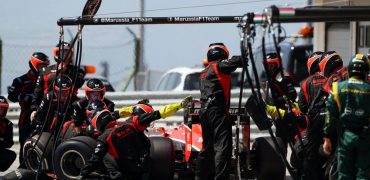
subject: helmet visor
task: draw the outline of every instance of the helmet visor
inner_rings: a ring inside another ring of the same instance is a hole
[[[103,93],[100,91],[88,91],[86,95],[88,100],[92,101],[97,100],[101,100],[103,97]]]
[[[274,74],[280,67],[281,66],[277,63],[267,63],[267,68],[268,72],[271,72],[269,73]]]
[[[50,64],[45,63],[41,63],[37,65],[37,69],[40,73],[40,69],[41,69],[48,66]]]

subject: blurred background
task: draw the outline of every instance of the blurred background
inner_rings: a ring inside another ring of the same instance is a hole
[[[82,65],[96,65],[96,75],[105,77],[109,80],[116,91],[152,90],[163,73],[174,67],[190,67],[201,66],[201,62],[205,58],[207,46],[213,42],[224,42],[229,48],[232,55],[240,55],[239,44],[239,36],[237,24],[230,23],[226,24],[194,24],[172,25],[145,25],[141,34],[139,25],[122,26],[86,26],[83,31],[83,38]],[[59,28],[56,21],[62,17],[76,17],[80,15],[86,0],[65,0],[61,1],[39,0],[28,1],[14,0],[1,2],[0,11],[0,31],[2,60],[1,67],[1,94],[7,94],[6,89],[11,83],[14,78],[19,76],[27,71],[29,56],[37,50],[48,54],[52,63],[54,63],[52,52],[58,41],[59,35]],[[237,0],[233,1],[227,0],[179,0],[175,1],[171,0],[139,1],[129,0],[125,1],[119,0],[103,1],[96,17],[122,17],[153,16],[241,16],[247,12],[254,12],[261,13],[264,8],[273,4],[280,6],[303,7],[307,1],[303,0]],[[141,80],[139,85],[133,86],[133,80],[129,81],[134,67],[135,55],[135,40],[141,40],[142,46],[140,59],[143,63],[137,77]],[[76,34],[76,27],[65,26],[65,40],[69,41]],[[296,33],[303,24],[285,24],[284,27],[288,34]]]

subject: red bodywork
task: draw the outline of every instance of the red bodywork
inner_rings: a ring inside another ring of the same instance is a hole
[[[191,128],[184,124],[182,124],[178,127],[173,129],[164,129],[163,127],[159,128],[154,128],[153,132],[148,135],[149,136],[156,136],[159,132],[160,136],[162,136],[167,137],[171,139],[176,143],[184,144],[184,149],[183,149],[186,163],[187,162],[189,162],[192,150],[193,151],[197,151],[199,152],[202,148],[202,134],[201,125],[199,124],[193,124]]]

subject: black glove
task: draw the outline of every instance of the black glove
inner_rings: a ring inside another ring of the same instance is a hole
[[[241,61],[241,56],[235,55],[231,57],[230,60],[235,61]]]
[[[115,111],[111,113],[111,114],[114,120],[115,119],[116,120],[120,118],[119,113],[119,111]]]

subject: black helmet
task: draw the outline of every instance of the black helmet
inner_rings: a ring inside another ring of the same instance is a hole
[[[61,98],[60,98],[62,102],[65,102],[69,95],[71,91],[72,85],[72,81],[68,76],[62,75],[64,76],[59,76],[55,79],[54,86],[54,92],[56,95],[57,97],[60,93],[61,94]]]
[[[135,115],[139,115],[141,114],[153,112],[154,110],[150,104],[137,104],[134,106],[133,113],[131,114]]]
[[[307,63],[308,73],[311,75],[315,73],[320,71],[319,65],[323,52],[319,51],[315,51],[317,52],[313,52],[308,58]]]
[[[331,73],[335,72],[334,71],[339,69],[343,67],[343,62],[340,56],[334,51],[330,51],[323,53],[320,59],[319,67],[321,72],[322,72],[325,77],[329,77]]]
[[[105,104],[105,103],[100,100],[94,100],[89,103],[89,104],[86,111],[87,112],[87,116],[92,126],[100,132],[103,132],[107,125],[114,120],[111,114],[107,108]]]
[[[41,52],[34,52],[31,56],[29,62],[29,66],[31,70],[37,73],[39,73],[39,69],[42,67],[44,67],[50,64],[50,62],[48,56]]]
[[[208,49],[207,52],[207,60],[210,61],[214,61],[228,59],[229,55],[229,51],[227,47],[222,43],[214,43],[210,44]]]
[[[3,117],[5,117],[7,113],[8,107],[9,109],[9,104],[4,96],[0,96],[0,119]]]
[[[278,53],[272,52],[274,53],[268,53],[266,56],[266,58],[263,63],[266,64],[267,68],[267,69],[271,75],[277,74],[275,73],[279,71],[277,70],[282,67],[281,66],[279,58],[277,54]]]
[[[348,68],[349,77],[351,77],[355,76],[360,78],[364,80],[366,79],[368,74],[369,68],[369,61],[367,57],[362,54],[356,54],[351,60],[349,63]]]
[[[55,61],[59,63],[59,59],[58,57],[60,53],[62,58],[63,56],[63,59],[67,60],[69,61],[67,62],[64,63],[68,63],[72,62],[68,60],[70,60],[72,59],[73,53],[73,48],[70,44],[66,42],[62,42],[61,44],[58,43],[54,49],[53,52],[54,57]],[[59,52],[61,48],[62,50],[63,48],[63,52]],[[72,51],[69,53],[67,52]]]
[[[93,79],[89,79],[86,83],[86,85],[84,89],[86,98],[89,100],[93,100],[98,99],[103,100],[105,92],[106,92],[106,88],[102,81],[98,79],[94,78]],[[97,97],[99,98],[96,98]]]

